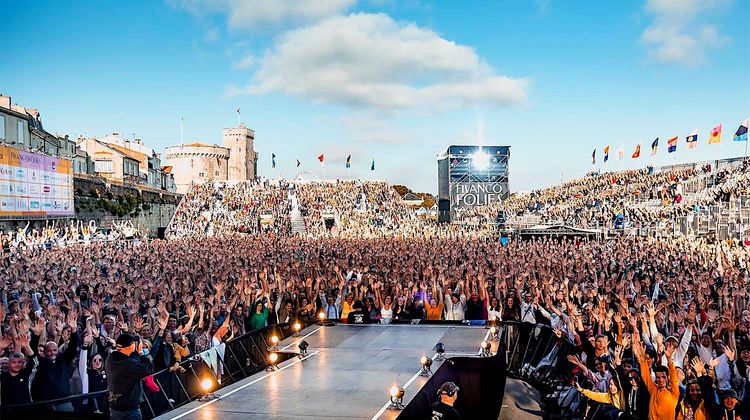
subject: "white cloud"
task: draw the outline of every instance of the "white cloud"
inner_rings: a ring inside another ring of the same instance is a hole
[[[729,37],[723,35],[718,32],[715,25],[706,23],[705,18],[711,12],[724,5],[727,0],[646,0],[646,11],[654,16],[654,22],[644,30],[640,41],[647,46],[649,56],[660,62],[696,65],[703,63],[707,49],[719,47],[731,41]]]
[[[390,146],[411,143],[417,138],[417,135],[409,130],[400,128],[374,114],[370,113],[362,114],[358,113],[342,116],[341,120],[346,130],[347,136],[354,143],[364,145]]]
[[[229,28],[234,29],[253,30],[262,27],[287,25],[288,24],[313,22],[342,12],[353,6],[356,0],[168,0],[173,5],[198,15],[213,13],[223,13],[227,15],[227,21]]]
[[[418,109],[441,110],[477,105],[504,105],[526,102],[528,80],[497,75],[492,68],[483,62],[472,48],[444,39],[431,30],[395,21],[387,15],[359,13],[346,16],[338,16],[284,34],[262,57],[249,85],[243,88],[231,88],[229,94],[263,94],[277,91],[328,103],[344,104],[353,107],[385,109]]]
[[[214,27],[209,29],[206,33],[204,37],[204,41],[209,43],[214,42],[218,40],[220,35],[218,30],[219,29]]]
[[[246,55],[238,61],[234,63],[233,64],[233,68],[243,70],[251,69],[257,62],[255,56],[251,55]]]

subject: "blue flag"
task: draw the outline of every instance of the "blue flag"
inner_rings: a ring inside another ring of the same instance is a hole
[[[750,119],[746,119],[740,126],[736,132],[733,140],[737,142],[744,141],[748,141],[748,126],[750,122]]]

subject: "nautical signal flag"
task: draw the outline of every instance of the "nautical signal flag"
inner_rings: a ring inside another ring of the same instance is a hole
[[[603,148],[604,158],[604,160],[605,164],[608,160],[609,156],[609,150],[610,146],[608,145]]]
[[[686,137],[687,149],[693,149],[697,146],[698,134],[698,130],[696,129]]]
[[[651,155],[654,156],[657,152],[659,140],[658,136],[652,143],[651,146]]]
[[[298,159],[296,159],[296,165],[297,169],[301,164],[301,161]]]
[[[594,149],[592,153],[592,164],[596,165],[596,149]]]
[[[349,155],[348,156],[346,160],[346,168],[350,168],[351,166],[351,154]]]
[[[642,145],[638,144],[635,151],[632,155],[632,159],[638,159],[640,156],[641,150],[641,146]]]
[[[373,158],[371,165],[371,171],[374,171],[375,169],[375,159]]]
[[[617,156],[618,160],[622,160],[624,157],[624,145],[621,145],[617,150]]]
[[[324,166],[324,154],[322,154],[318,156],[318,160],[319,160],[321,166]]]
[[[716,144],[721,142],[721,136],[722,126],[720,123],[719,125],[713,128],[710,133],[708,141],[709,144]]]
[[[276,164],[275,159],[276,155],[272,153],[272,168],[275,168],[276,166]]]
[[[678,139],[678,136],[676,136],[667,140],[668,148],[668,153],[672,153],[676,152]]]
[[[745,119],[741,124],[734,136],[734,141],[738,142],[743,141],[747,142],[748,140],[748,127],[750,123],[750,119]]]

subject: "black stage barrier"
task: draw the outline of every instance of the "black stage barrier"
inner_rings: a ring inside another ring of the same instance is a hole
[[[456,409],[464,419],[491,420],[497,420],[500,410],[506,377],[504,355],[500,351],[496,356],[485,358],[476,358],[462,357],[452,358],[443,363],[398,417],[398,419],[431,419],[431,404],[439,400],[437,393],[441,385],[445,382],[451,381],[459,387],[458,397],[455,404]]]

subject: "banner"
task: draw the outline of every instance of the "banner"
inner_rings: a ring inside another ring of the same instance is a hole
[[[73,178],[71,161],[28,152],[9,147],[0,146],[0,217],[25,217],[74,216]]]
[[[477,206],[490,205],[501,201],[509,196],[509,190],[507,182],[462,182],[458,183],[454,183],[451,188],[451,202],[453,208],[467,208]]]

